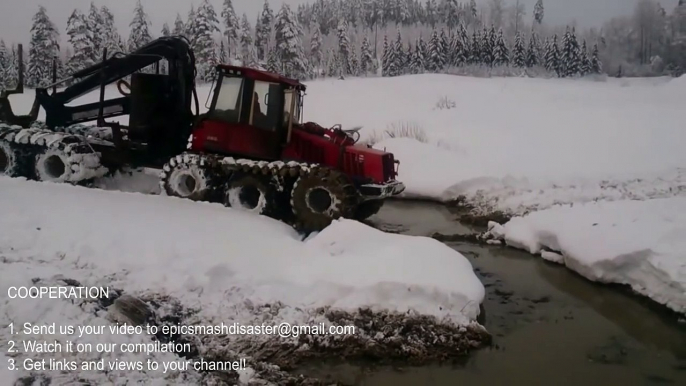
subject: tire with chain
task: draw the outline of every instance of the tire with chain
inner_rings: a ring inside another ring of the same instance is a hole
[[[23,177],[30,178],[32,174],[31,167],[31,154],[30,150],[23,146],[0,140],[0,175],[11,177]]]
[[[275,216],[277,211],[277,188],[274,183],[272,176],[268,175],[262,175],[246,172],[240,172],[238,171],[233,173],[226,186],[223,202],[225,206],[239,210],[269,216]]]
[[[190,199],[194,201],[204,201],[211,202],[215,201],[218,193],[218,187],[216,181],[218,176],[215,170],[209,165],[203,163],[200,157],[193,155],[181,155],[171,159],[163,168],[160,183],[162,188],[168,196]]]
[[[291,206],[296,219],[297,227],[304,231],[319,231],[327,227],[334,219],[345,218],[353,218],[358,201],[357,192],[347,176],[338,171],[323,167],[313,169],[298,178],[293,187],[291,194]]]

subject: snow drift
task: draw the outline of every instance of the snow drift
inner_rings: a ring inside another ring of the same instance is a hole
[[[541,254],[543,258],[563,264],[587,278],[594,281],[628,285],[636,292],[651,298],[677,312],[686,313],[686,197],[675,197],[642,201],[624,201],[591,203],[569,206],[559,206],[514,218],[502,226],[491,224],[491,230],[485,236],[503,240],[510,246],[523,249],[533,254]]]
[[[185,307],[199,310],[196,316],[204,323],[257,322],[265,318],[254,313],[263,305],[280,305],[278,312],[269,316],[275,324],[284,321],[294,324],[309,324],[319,308],[355,312],[362,308],[378,312],[414,313],[435,316],[438,320],[458,327],[471,325],[478,314],[485,292],[467,258],[433,239],[387,234],[354,221],[342,220],[304,241],[293,229],[277,221],[227,208],[217,204],[198,203],[176,198],[84,188],[61,184],[41,183],[3,177],[0,181],[0,297],[0,325],[24,322],[90,324],[107,322],[99,315],[85,312],[77,305],[57,300],[20,300],[7,298],[8,286],[30,286],[38,280],[46,284],[64,278],[75,279],[85,286],[104,286],[121,289],[133,294],[157,294],[176,299]],[[145,337],[133,336],[120,339],[141,340]]]

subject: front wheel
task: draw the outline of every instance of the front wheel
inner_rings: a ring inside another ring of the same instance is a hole
[[[291,195],[291,205],[298,227],[305,231],[319,231],[327,227],[334,219],[345,218],[353,218],[357,202],[356,191],[346,176],[334,170],[324,168],[316,169],[312,172],[298,178],[294,185]]]

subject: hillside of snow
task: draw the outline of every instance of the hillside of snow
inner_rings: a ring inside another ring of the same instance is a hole
[[[154,294],[177,300],[184,308],[197,310],[196,323],[211,324],[239,322],[245,325],[265,323],[277,325],[282,322],[305,325],[328,321],[321,308],[344,311],[353,315],[363,307],[377,313],[432,316],[459,329],[471,326],[479,313],[485,290],[466,257],[434,239],[388,234],[354,221],[338,221],[323,231],[304,240],[289,226],[271,219],[226,208],[218,204],[209,204],[162,196],[110,191],[0,177],[0,326],[29,322],[87,325],[108,323],[101,314],[87,312],[91,307],[53,299],[9,299],[7,289],[11,286],[57,285],[66,279],[75,280],[85,286],[107,286],[138,296]],[[47,359],[78,356],[78,360],[93,359],[98,353],[62,353],[58,354],[34,354]],[[107,377],[126,376],[132,381],[173,375],[113,372]],[[103,373],[63,374],[67,377],[80,376],[98,384],[105,382]],[[382,343],[385,336],[373,331],[359,332],[357,338]],[[144,341],[146,336],[103,338],[137,342]],[[257,336],[258,342],[249,346],[255,349],[276,336]],[[61,337],[36,335],[22,339],[65,339]],[[9,335],[0,335],[0,345],[6,347]],[[154,358],[165,361],[173,354],[159,354]],[[123,360],[139,358],[132,354],[121,354]],[[277,311],[265,312],[270,306]],[[65,382],[74,380],[55,378]]]

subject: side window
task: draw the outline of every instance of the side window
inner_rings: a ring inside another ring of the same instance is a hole
[[[252,100],[252,107],[250,123],[259,128],[272,131],[276,129],[280,120],[280,109],[281,103],[280,88],[279,84],[261,81],[255,81],[254,90]]]
[[[288,125],[292,113],[293,118],[293,123],[298,123],[300,115],[300,104],[299,95],[296,90],[287,90],[285,93],[285,100],[283,122],[284,125]],[[292,106],[293,100],[295,98],[295,104],[296,105]],[[291,106],[293,110],[291,113]]]
[[[232,77],[223,77],[214,112],[212,117],[217,118],[229,123],[238,123],[242,106],[242,100],[241,96],[243,92],[244,83],[242,78]]]

